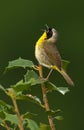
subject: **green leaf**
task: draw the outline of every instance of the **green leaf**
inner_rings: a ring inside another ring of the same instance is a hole
[[[46,82],[45,85],[47,89],[47,92],[52,92],[54,89],[54,91],[58,89],[57,88],[54,84],[50,82]]]
[[[46,81],[44,80],[43,80],[36,74],[38,73],[34,73],[36,72],[32,70],[28,70],[24,77],[25,82],[30,82],[32,86],[33,85],[40,84],[44,82]]]
[[[0,89],[6,93],[6,89],[1,85],[0,84]]]
[[[11,87],[17,92],[28,90],[30,90],[31,86],[33,85],[40,84],[44,82],[45,82],[45,80],[41,80],[37,74],[32,70],[28,70],[24,77],[24,81],[22,80],[17,83]]]
[[[62,111],[59,109],[56,110],[55,111],[53,110],[47,111],[47,114],[51,116],[55,116],[60,112]]]
[[[1,125],[3,121],[0,117],[0,125]]]
[[[57,91],[64,95],[68,92],[71,91],[66,87],[59,87],[58,86]]]
[[[57,116],[55,117],[54,118],[54,119],[61,120],[65,119],[62,117],[64,116]]]
[[[26,82],[27,82],[31,79],[35,79],[33,80],[38,79],[39,79],[39,77],[36,72],[35,74],[35,71],[31,70],[27,70],[27,72],[24,76],[25,83]]]
[[[70,62],[66,60],[62,60],[62,66],[64,70],[67,70],[67,68]]]
[[[51,130],[50,126],[46,124],[40,123],[40,130]]]
[[[50,82],[46,82],[45,84],[49,93],[49,91],[54,91],[52,90],[57,91],[64,95],[68,92],[69,92],[69,89],[66,87],[56,87],[56,85],[54,85],[54,84]]]
[[[25,68],[29,67],[30,68],[34,67],[34,65],[32,61],[20,58],[17,59],[12,61],[9,61],[9,63],[7,67],[6,66],[6,71],[12,69],[21,67],[25,69]]]
[[[13,107],[2,100],[0,100],[0,105],[1,105],[8,108],[8,109],[12,109]]]
[[[15,128],[10,128],[10,130],[16,130],[16,126]]]
[[[39,98],[35,96],[30,95],[32,94],[28,94],[26,95],[22,94],[20,95],[19,95],[15,98],[18,100],[24,100],[29,101],[36,104],[40,105],[42,108],[43,106]]]
[[[31,130],[39,130],[39,128],[37,124],[34,120],[28,119],[27,120],[27,128],[29,128]]]
[[[31,83],[29,82],[23,82],[23,80],[20,81],[14,85],[12,87],[13,90],[17,92],[28,90],[30,89]]]
[[[21,116],[23,117],[21,118],[26,119],[31,118],[35,116],[36,116],[38,115],[30,112],[27,112]]]
[[[5,118],[5,113],[4,115],[5,108],[2,106],[0,106],[0,118],[3,119]]]
[[[17,115],[15,114],[10,114],[6,112],[4,112],[5,116],[5,121],[8,121],[12,124],[18,125],[19,122],[18,121]]]

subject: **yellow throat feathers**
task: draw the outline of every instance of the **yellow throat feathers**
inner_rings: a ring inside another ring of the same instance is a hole
[[[47,35],[45,31],[40,38],[38,40],[36,44],[36,46],[38,46],[39,47],[44,41],[47,37]]]

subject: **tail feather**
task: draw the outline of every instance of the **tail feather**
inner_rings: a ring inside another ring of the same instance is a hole
[[[56,67],[56,69],[54,66],[54,70],[55,68],[64,78],[69,85],[74,86],[74,83],[67,73],[65,71],[63,68],[60,70]]]
[[[62,69],[60,73],[61,73],[64,78],[69,85],[74,86],[74,83],[67,73]]]

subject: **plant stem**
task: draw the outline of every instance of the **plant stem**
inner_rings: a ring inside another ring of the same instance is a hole
[[[44,83],[41,84],[41,85],[43,97],[43,100],[46,111],[50,111],[48,100],[47,95],[46,88]],[[49,125],[50,123],[51,130],[56,130],[55,127],[55,125],[54,125],[52,116],[48,115]],[[39,74],[42,79],[43,77],[43,70],[41,65],[39,65]]]
[[[10,130],[10,128],[5,121],[3,123],[5,128],[8,130]]]
[[[23,124],[22,121],[19,110],[17,104],[15,97],[12,96],[12,98],[11,96],[12,100],[15,110],[16,113],[18,118],[19,125],[18,125],[20,130],[24,130]]]

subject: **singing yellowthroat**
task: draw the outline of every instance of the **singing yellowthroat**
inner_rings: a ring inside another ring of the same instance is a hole
[[[38,40],[36,43],[35,50],[35,56],[40,65],[41,65],[48,68],[57,70],[64,78],[68,84],[73,86],[74,84],[72,80],[62,67],[62,62],[61,57],[59,53],[55,44],[57,42],[58,38],[58,32],[53,28],[47,27],[47,28],[42,35]]]

